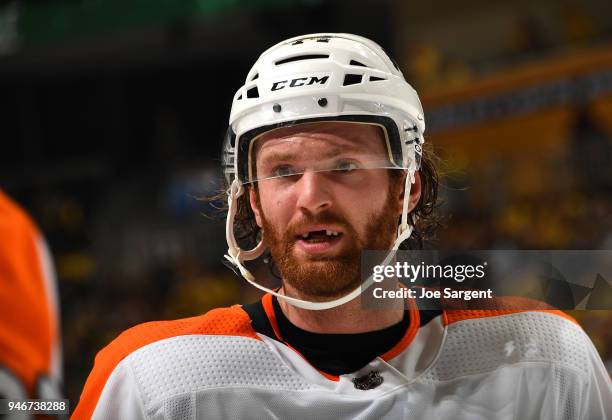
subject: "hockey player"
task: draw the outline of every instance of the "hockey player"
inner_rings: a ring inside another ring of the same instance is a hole
[[[485,419],[602,419],[612,417],[611,382],[589,338],[571,318],[558,311],[423,311],[413,299],[407,299],[405,308],[380,311],[365,310],[361,303],[360,254],[367,249],[397,250],[408,239],[419,241],[435,200],[437,178],[423,150],[425,122],[418,96],[383,50],[371,40],[348,34],[314,34],[288,39],[263,52],[234,98],[225,148],[225,171],[229,181],[227,226],[228,260],[242,277],[267,293],[259,303],[217,309],[195,318],[143,324],[125,332],[99,353],[73,417],[78,418],[230,418],[327,418],[331,419],[388,418]],[[250,273],[244,262],[261,257],[268,249],[282,279],[282,288],[270,291]]]
[[[0,189],[0,399],[15,400],[33,398],[56,399],[61,398],[62,369],[59,314],[56,282],[52,261],[44,240],[34,223],[26,213]]]

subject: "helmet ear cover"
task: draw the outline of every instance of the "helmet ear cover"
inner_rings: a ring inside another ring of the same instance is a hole
[[[235,165],[236,153],[235,145],[236,135],[230,124],[227,129],[225,135],[222,147],[221,156],[221,160],[222,172],[225,178],[228,188],[232,182],[235,177]]]
[[[260,135],[266,132],[279,128],[294,126],[300,124],[329,121],[365,123],[379,126],[383,129],[387,150],[391,163],[401,169],[401,162],[395,162],[393,156],[402,156],[401,137],[396,123],[392,118],[384,116],[362,115],[343,115],[339,116],[320,117],[287,121],[253,129],[240,136],[237,147],[237,179],[243,182],[248,182],[249,178],[250,150],[251,142]]]

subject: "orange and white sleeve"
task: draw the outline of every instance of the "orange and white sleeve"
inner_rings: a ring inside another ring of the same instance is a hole
[[[25,212],[0,190],[0,394],[7,398],[60,398],[60,389],[62,378],[60,328],[56,280],[51,257],[45,242],[34,223]]]

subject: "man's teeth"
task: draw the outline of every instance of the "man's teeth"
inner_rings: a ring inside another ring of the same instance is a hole
[[[339,232],[330,230],[326,230],[325,232],[327,236],[333,237],[337,237],[339,234]],[[311,231],[306,233],[304,233],[300,236],[304,239],[308,239],[310,236]]]

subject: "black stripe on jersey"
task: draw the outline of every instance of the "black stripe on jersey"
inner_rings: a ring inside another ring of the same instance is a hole
[[[389,327],[380,330],[362,333],[350,334],[327,334],[310,332],[297,327],[288,320],[282,311],[277,299],[273,296],[273,306],[280,335],[284,341],[299,352],[317,369],[332,375],[342,375],[357,371],[380,355],[385,353],[398,343],[404,335],[410,323],[409,311],[405,311],[401,321]]]
[[[441,304],[439,300],[434,301],[433,299],[416,298],[416,303],[419,310],[420,320],[420,327],[424,326],[436,317],[442,314],[442,308]]]
[[[309,332],[296,327],[286,318],[281,309],[277,299],[273,296],[273,306],[282,340],[301,353],[313,366],[321,371],[334,375],[340,375],[355,372],[377,357],[392,348],[403,336],[410,323],[409,311],[406,311],[402,321],[382,330],[357,334],[322,334]],[[273,339],[278,340],[260,300],[254,303],[248,304],[242,306],[249,316],[254,330]],[[443,312],[438,309],[431,309],[431,300],[427,306],[417,300],[419,311],[421,328]],[[429,309],[420,309],[426,307]]]
[[[273,329],[263,307],[262,301],[258,300],[257,302],[242,305],[242,309],[249,315],[253,329],[258,333],[262,334],[274,339],[277,339]]]

